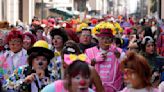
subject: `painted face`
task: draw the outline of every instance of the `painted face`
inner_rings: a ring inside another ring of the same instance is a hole
[[[154,52],[154,44],[152,43],[147,43],[145,47],[145,49],[146,53],[151,54],[155,53]]]
[[[63,47],[63,40],[61,36],[57,35],[55,35],[52,41],[53,45],[55,48],[59,48]]]
[[[80,36],[80,43],[85,44],[83,45],[87,45],[90,44],[92,36],[91,38],[91,32],[89,31],[82,31],[81,35]]]
[[[25,35],[25,37],[23,41],[23,47],[27,50],[32,46],[31,43],[31,38],[29,36]]]
[[[71,79],[72,83],[72,89],[77,90],[74,92],[88,92],[88,88],[90,84],[90,77],[88,76],[83,76],[80,74],[77,75]]]
[[[127,68],[125,69],[124,70],[124,81],[126,85],[127,83],[127,87],[138,88],[141,84],[142,83],[140,78],[139,77],[135,72],[134,70]]]
[[[9,47],[12,52],[16,53],[20,51],[21,51],[22,47],[23,47],[23,43],[21,39],[19,38],[13,38],[15,39],[11,39],[9,42]]]
[[[37,56],[37,57],[33,59],[32,64],[32,65],[34,69],[35,70],[39,70],[37,69],[44,70],[45,70],[48,64],[48,62],[45,56]]]
[[[108,37],[103,36],[105,37],[100,37],[98,38],[99,42],[99,46],[103,49],[105,50],[109,48],[109,47],[112,43],[112,38]]]

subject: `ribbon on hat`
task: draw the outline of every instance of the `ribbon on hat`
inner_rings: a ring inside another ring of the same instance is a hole
[[[141,44],[145,44],[146,42],[153,43],[154,41],[152,37],[150,36],[145,36],[142,41]]]
[[[80,60],[85,62],[90,63],[89,60],[85,54],[78,54],[80,55],[72,54],[64,54],[64,62],[69,65],[72,63],[77,60]]]

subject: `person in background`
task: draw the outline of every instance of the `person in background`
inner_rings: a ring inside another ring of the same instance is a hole
[[[39,25],[38,26],[34,26],[36,27],[31,31],[33,35],[34,34],[36,37],[37,42],[39,40],[43,40],[47,41],[47,39],[44,35],[43,37],[44,28]]]
[[[151,69],[146,59],[142,56],[132,51],[128,51],[130,52],[127,52],[126,57],[121,63],[121,70],[123,71],[124,75],[124,82],[126,85],[126,87],[121,91],[119,92],[158,92],[158,89],[152,87],[151,80]]]
[[[50,33],[52,40],[52,48],[51,48],[53,51],[55,55],[56,56],[52,59],[54,60],[51,60],[49,68],[51,70],[56,70],[53,72],[58,75],[58,79],[61,79],[62,78],[61,74],[62,76],[61,71],[62,71],[61,68],[62,70],[62,65],[61,52],[63,48],[64,44],[68,39],[68,37],[66,33],[63,29],[59,28],[60,29],[52,29]]]
[[[36,41],[36,39],[34,35],[33,34],[29,32],[25,32],[24,34],[23,32],[24,37],[23,42],[23,48],[26,50],[30,49]]]
[[[0,32],[0,44],[1,42],[0,47],[0,55],[1,55],[6,51],[5,47],[6,43],[5,38],[5,34],[2,32]]]
[[[162,71],[162,67],[164,66],[164,57],[161,56],[156,53],[155,48],[155,43],[152,37],[148,36],[145,36],[142,41],[141,44],[141,48],[142,48],[140,52],[141,56],[142,55],[147,59],[148,63],[151,67],[152,73],[153,73],[152,78],[153,87],[154,86],[158,87],[156,86],[158,86],[160,81],[161,81],[160,79],[160,75]]]
[[[91,42],[92,37],[91,33],[91,29],[85,28],[83,29],[82,29],[79,39],[79,46],[82,52],[85,52],[86,49],[96,46],[97,44]]]
[[[162,32],[161,32],[157,40],[157,53],[162,56],[164,56],[164,31]]]
[[[41,89],[52,82],[53,82],[52,76],[50,71],[48,71],[48,64],[49,64],[51,59],[54,57],[54,53],[50,50],[48,48],[48,43],[42,40],[39,40],[34,44],[32,48],[28,49],[27,52],[29,56],[27,60],[28,64],[29,65],[25,65],[21,66],[17,69],[14,72],[7,80],[7,81],[3,86],[4,89],[8,92],[8,91],[11,92],[40,92]]]
[[[68,39],[71,40],[76,41],[74,42],[79,43],[79,39],[77,35],[74,31],[70,30],[66,30],[67,36],[68,34]]]
[[[6,80],[4,80],[8,78],[8,76],[9,76],[13,73],[15,69],[19,68],[20,66],[25,65],[27,64],[26,59],[27,61],[27,52],[24,48],[23,50],[23,38],[24,38],[22,33],[16,29],[12,30],[11,30],[8,34],[6,38],[7,38],[7,43],[9,46],[10,50],[5,52],[5,53],[0,56],[0,77],[1,77],[3,81],[1,82],[5,83]]]

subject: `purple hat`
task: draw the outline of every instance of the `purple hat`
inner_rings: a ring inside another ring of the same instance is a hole
[[[100,29],[100,33],[96,34],[97,37],[114,37],[113,33],[112,35],[112,30],[110,29]]]

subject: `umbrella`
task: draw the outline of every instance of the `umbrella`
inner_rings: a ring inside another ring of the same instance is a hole
[[[56,13],[65,17],[65,19],[70,18],[72,18],[74,14],[70,11],[65,9],[59,8],[53,8],[49,9],[50,11]]]

